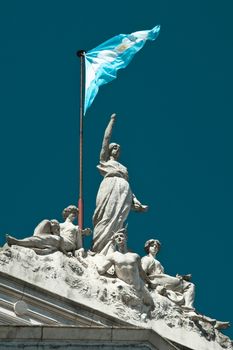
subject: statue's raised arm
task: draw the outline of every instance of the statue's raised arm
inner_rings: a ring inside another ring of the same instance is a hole
[[[103,141],[101,150],[100,155],[100,161],[107,161],[109,156],[109,146],[112,133],[114,123],[115,123],[116,114],[112,114],[110,118],[110,120],[105,131]]]

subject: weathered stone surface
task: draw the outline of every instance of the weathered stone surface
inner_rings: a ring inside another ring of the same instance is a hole
[[[149,329],[151,328],[166,338],[181,344],[191,349],[198,350],[215,350],[232,349],[232,345],[230,339],[222,334],[214,327],[212,323],[205,320],[198,319],[194,320],[190,318],[189,313],[155,290],[151,292],[155,305],[155,309],[145,317],[142,318],[143,308],[142,300],[133,286],[126,283],[118,278],[102,276],[99,275],[97,268],[105,257],[99,255],[83,257],[68,257],[61,252],[57,252],[47,256],[39,256],[33,250],[13,245],[10,249],[7,245],[0,252],[0,269],[4,272],[64,297],[90,307],[94,310],[99,310],[107,316],[109,315],[117,318],[130,324]]]

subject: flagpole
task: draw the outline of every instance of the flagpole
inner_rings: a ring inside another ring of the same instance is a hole
[[[77,53],[77,55],[80,59],[80,128],[79,149],[79,192],[78,207],[79,211],[78,216],[78,224],[80,229],[82,230],[84,226],[84,211],[83,190],[83,127],[84,105],[84,67],[85,51],[80,49]]]

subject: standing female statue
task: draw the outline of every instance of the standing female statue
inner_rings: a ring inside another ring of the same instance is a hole
[[[93,217],[93,225],[94,225],[92,250],[98,253],[102,253],[106,254],[111,243],[111,239],[114,233],[120,230],[123,226],[131,209],[140,212],[146,211],[148,207],[140,203],[132,192],[128,180],[128,173],[127,168],[117,161],[120,154],[120,145],[110,142],[112,131],[116,116],[117,115],[113,114],[105,131],[100,156],[100,162],[97,167],[104,178],[101,184],[97,195],[96,204],[96,208]]]

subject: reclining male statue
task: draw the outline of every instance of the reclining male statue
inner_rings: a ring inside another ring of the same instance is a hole
[[[116,277],[127,284],[133,287],[142,300],[145,305],[149,307],[148,310],[150,311],[154,309],[154,303],[152,298],[150,294],[145,285],[145,283],[151,283],[142,269],[139,255],[135,253],[128,252],[126,243],[127,237],[125,231],[125,229],[121,229],[113,235],[112,240],[116,247],[117,251],[107,254],[104,258],[104,260],[101,266],[98,266],[98,270],[99,274],[104,275],[112,267],[114,267]]]
[[[9,235],[6,235],[6,239],[9,246],[16,245],[21,246],[32,249],[39,255],[44,255],[52,253],[61,249],[61,241],[59,221],[55,220],[49,220],[45,219],[38,224],[34,231],[33,236],[27,238],[21,239],[17,239]]]
[[[21,239],[17,239],[9,235],[6,235],[6,239],[9,246],[14,245],[22,246],[33,249],[38,255],[45,255],[53,253],[60,250],[65,254],[70,252],[74,254],[75,250],[83,250],[82,245],[82,236],[91,234],[91,230],[89,229],[80,230],[78,226],[73,224],[73,220],[74,221],[78,214],[78,209],[75,205],[71,205],[63,210],[63,216],[65,220],[61,225],[57,220],[49,220],[45,219],[38,224],[34,231],[33,236],[27,238]]]

